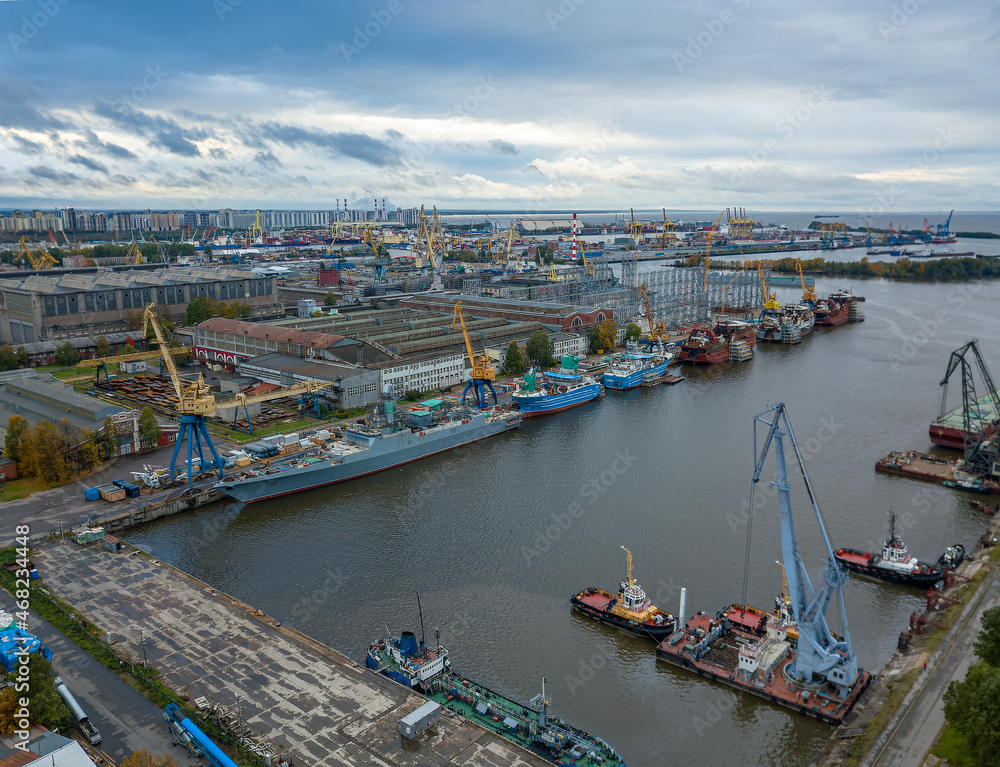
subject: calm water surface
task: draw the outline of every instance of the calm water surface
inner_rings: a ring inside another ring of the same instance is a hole
[[[657,604],[676,613],[678,588],[686,583],[691,609],[714,612],[742,596],[752,452],[752,417],[778,401],[785,401],[834,546],[879,547],[891,508],[898,514],[897,528],[915,555],[932,560],[954,541],[974,545],[986,523],[960,492],[874,473],[874,462],[892,448],[928,448],[927,424],[938,412],[940,381],[951,351],[977,336],[996,376],[1000,283],[923,285],[855,280],[854,291],[867,296],[864,324],[818,329],[798,347],[758,346],[753,361],[684,371],[688,379],[678,385],[610,393],[602,400],[550,418],[528,420],[519,431],[382,474],[245,508],[227,502],[137,529],[127,537],[153,554],[356,658],[386,630],[419,629],[415,594],[420,592],[428,641],[437,627],[456,667],[475,679],[525,701],[538,691],[544,675],[555,713],[608,739],[632,767],[674,764],[798,765],[807,763],[829,735],[831,728],[657,662],[653,643],[603,628],[570,613],[570,594],[591,584],[614,590],[625,571],[624,544],[635,555],[635,575]],[[921,592],[851,577],[845,589],[850,631],[862,667],[876,672],[887,661],[910,613],[924,603]],[[781,585],[777,502],[761,483],[756,494],[748,601],[769,608]],[[821,578],[825,554],[799,479],[793,478],[792,499],[799,545],[815,584]],[[819,280],[819,294],[846,286]],[[779,299],[794,299],[794,291],[783,287]],[[764,478],[773,479],[773,455]]]

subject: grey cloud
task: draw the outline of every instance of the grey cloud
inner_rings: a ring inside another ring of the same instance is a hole
[[[135,159],[135,154],[126,148],[119,145],[101,140],[93,131],[87,130],[83,141],[76,142],[82,147],[87,148],[93,151],[107,154],[122,159]]]
[[[489,142],[490,147],[495,153],[513,156],[520,154],[520,150],[517,146],[510,142],[498,139],[494,139]]]
[[[28,169],[28,173],[34,177],[63,183],[73,181],[79,180],[79,176],[69,172],[59,171],[46,166],[35,166]]]
[[[378,167],[395,166],[399,164],[401,158],[399,149],[386,141],[374,138],[366,134],[341,132],[327,132],[313,129],[275,123],[265,123],[260,126],[261,136],[265,139],[294,148],[306,146],[312,146],[325,149],[333,154],[357,159]]]
[[[264,167],[271,169],[275,169],[281,166],[282,164],[278,158],[273,153],[268,151],[269,152],[258,152],[254,158],[254,162]]]
[[[109,172],[107,167],[96,161],[83,155],[78,154],[68,158],[69,162],[80,165],[89,169],[108,175]]]
[[[209,138],[212,134],[202,129],[184,128],[174,121],[158,116],[147,114],[137,109],[133,109],[121,104],[117,107],[105,101],[99,101],[94,108],[97,114],[113,121],[123,128],[174,154],[185,156],[200,156],[201,152],[193,141]]]
[[[44,99],[42,92],[25,81],[0,73],[0,102],[3,106],[0,116],[0,126],[39,131],[65,127],[63,123],[50,115],[46,114],[36,105]]]
[[[39,154],[45,149],[40,143],[29,140],[17,135],[12,134],[10,137],[17,145],[21,152],[29,154]]]

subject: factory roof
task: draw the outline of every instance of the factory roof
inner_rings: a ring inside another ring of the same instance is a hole
[[[85,273],[74,272],[51,275],[34,273],[21,277],[0,277],[0,288],[35,293],[53,294],[81,292],[122,288],[126,289],[242,279],[253,279],[260,276],[247,271],[222,268],[187,267],[173,266],[154,271],[142,270],[132,270],[125,272],[96,271]]]
[[[266,339],[318,349],[323,349],[331,347],[344,340],[345,336],[306,330],[300,330],[263,323],[256,323],[218,317],[214,317],[199,324],[198,328],[235,335],[241,335],[259,339]]]
[[[10,416],[19,415],[27,420],[31,426],[40,421],[47,420],[57,424],[66,419],[74,427],[80,430],[98,430],[106,417],[124,412],[125,408],[91,397],[78,394],[55,379],[41,376],[31,371],[16,371],[22,375],[4,376],[0,381],[0,423],[6,423]]]
[[[314,359],[306,359],[291,355],[276,352],[272,352],[241,361],[241,369],[256,367],[289,373],[322,381],[334,381],[340,378],[345,378],[354,376],[361,372],[358,368]]]

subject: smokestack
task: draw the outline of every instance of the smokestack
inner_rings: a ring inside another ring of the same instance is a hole
[[[686,587],[682,587],[680,594],[679,615],[678,613],[676,630],[683,631],[686,625],[687,599],[687,592]]]
[[[571,260],[576,260],[577,256],[577,215],[575,212],[573,215],[573,234],[572,251]]]

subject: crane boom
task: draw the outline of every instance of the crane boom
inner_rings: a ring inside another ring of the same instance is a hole
[[[241,392],[236,394],[234,400],[240,408],[257,403],[271,401],[287,397],[305,394],[313,394],[321,390],[333,386],[335,382],[329,382],[314,380],[308,380],[289,387],[257,395],[247,396]]]
[[[157,349],[157,350],[118,355],[107,357],[83,360],[76,364],[78,368],[86,368],[99,367],[103,365],[129,362],[155,358],[164,355],[164,350]],[[170,355],[183,355],[191,352],[191,347],[183,346],[179,347],[166,349],[166,353]]]
[[[463,391],[463,402],[470,387],[475,387],[477,403],[478,407],[485,407],[485,399],[484,388],[489,388],[492,393],[495,405],[498,401],[492,382],[496,380],[496,369],[490,362],[488,355],[485,351],[478,358],[473,350],[470,338],[466,327],[461,309],[461,300],[455,303],[452,322],[450,327],[454,327],[457,321],[461,327],[467,352],[472,368],[470,379]]]

